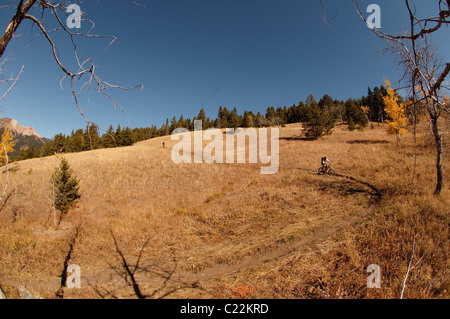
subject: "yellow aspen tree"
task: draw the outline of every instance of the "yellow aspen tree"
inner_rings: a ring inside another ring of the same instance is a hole
[[[370,107],[368,106],[363,106],[365,105],[361,106],[361,109],[366,116],[368,123],[370,122],[369,115],[370,111]]]
[[[399,137],[407,132],[406,128],[405,103],[399,102],[399,98],[392,88],[390,82],[386,79],[385,84],[388,91],[386,96],[383,97],[383,101],[385,106],[385,111],[387,115],[388,119],[384,120],[387,125],[387,133],[391,135],[395,135],[397,139],[397,143],[401,142]]]
[[[0,162],[3,164],[5,161],[6,156],[5,152],[8,153],[12,152],[13,150],[14,145],[13,138],[8,128],[6,126],[2,135],[0,146]]]

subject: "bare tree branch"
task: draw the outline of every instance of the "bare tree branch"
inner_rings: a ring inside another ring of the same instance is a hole
[[[447,10],[442,9],[441,6],[442,0],[439,3],[439,18],[434,17],[430,17],[422,19],[418,19],[413,13],[414,21],[414,26],[419,25],[421,30],[418,32],[414,32],[408,35],[391,35],[384,32],[378,29],[374,28],[372,31],[380,37],[385,39],[398,40],[416,40],[424,36],[424,35],[433,33],[441,28],[443,25],[450,24],[450,3],[447,2]],[[352,0],[354,6],[357,12],[362,19],[367,23],[367,21],[365,17],[360,9],[359,5],[358,0]],[[435,26],[431,28],[427,28],[426,25],[431,22],[436,22]],[[406,0],[407,5],[409,6],[409,0]]]
[[[326,23],[330,28],[331,26],[331,24],[330,24],[326,15],[326,13],[324,5],[322,0],[320,0],[321,10],[322,8],[323,22]]]
[[[17,5],[17,10],[11,21],[8,25],[4,33],[0,39],[0,57],[2,56],[6,48],[18,27],[24,18],[27,13],[38,0],[27,0],[25,4],[23,4],[23,0],[21,0],[18,6]]]
[[[13,37],[16,30],[23,20],[28,20],[33,22],[38,28],[40,32],[35,36],[44,35],[51,47],[53,57],[58,67],[64,73],[59,82],[61,89],[63,89],[63,81],[69,77],[72,95],[78,110],[88,126],[92,125],[96,126],[99,130],[104,131],[94,122],[87,118],[80,104],[79,98],[83,90],[89,90],[91,85],[95,86],[95,90],[105,96],[113,103],[114,109],[118,108],[126,117],[130,124],[130,119],[125,111],[107,90],[111,89],[132,90],[142,90],[144,86],[138,85],[131,87],[125,87],[111,84],[101,79],[96,73],[96,67],[91,57],[83,58],[78,54],[78,49],[75,37],[112,39],[105,48],[105,50],[114,43],[117,37],[113,35],[101,35],[90,33],[95,26],[94,22],[86,18],[81,20],[91,22],[91,28],[86,32],[72,31],[65,25],[65,20],[68,16],[67,10],[68,4],[61,1],[57,2],[46,0],[22,0],[18,4],[16,12],[0,40],[0,57],[2,56],[7,46]],[[61,60],[58,54],[57,45],[53,40],[51,34],[58,31],[67,35],[72,43],[74,58],[77,64],[78,70],[71,71]],[[55,18],[56,27],[49,27],[45,19],[44,12],[50,9],[51,16]],[[85,76],[85,81],[81,83],[79,89],[76,89],[76,82],[82,79]],[[144,7],[144,5],[131,0],[130,2],[136,5]],[[84,1],[76,1],[75,4],[80,4]],[[37,15],[31,12],[39,10]],[[84,17],[85,13],[81,11],[81,16]]]
[[[426,254],[429,248],[425,251],[425,252],[413,266],[412,265],[413,260],[415,252],[416,240],[417,233],[414,237],[413,246],[411,257],[409,262],[406,274],[402,284],[402,289],[400,299],[403,299],[405,290],[406,288],[406,283],[408,279],[410,273],[422,260]]]
[[[13,79],[12,78],[13,82],[8,88],[5,92],[0,98],[0,101],[2,101],[13,87],[15,85],[19,78],[22,72],[23,72],[24,67],[23,65],[18,75]]]
[[[375,28],[372,29],[373,33],[388,44],[388,51],[398,58],[398,63],[404,70],[402,80],[406,81],[413,101],[413,112],[415,119],[419,112],[425,113],[429,118],[436,148],[436,173],[437,179],[434,193],[438,196],[441,192],[443,183],[442,159],[443,155],[442,133],[441,135],[438,121],[443,112],[448,114],[448,106],[445,100],[442,90],[447,90],[449,86],[445,82],[450,70],[450,63],[443,64],[430,42],[429,35],[437,31],[444,25],[450,24],[450,0],[445,2],[440,0],[438,4],[439,15],[426,18],[418,18],[414,2],[410,0],[405,0],[405,4],[409,17],[410,31],[400,35],[389,34]],[[361,11],[357,0],[352,0],[356,11],[363,21],[367,23],[366,19]],[[416,118],[413,123],[416,124]]]

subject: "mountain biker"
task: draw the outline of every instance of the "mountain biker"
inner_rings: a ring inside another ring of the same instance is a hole
[[[328,169],[329,168],[331,164],[331,163],[326,156],[325,156],[321,158],[321,162],[322,168]],[[330,163],[330,165],[327,164],[327,162]]]

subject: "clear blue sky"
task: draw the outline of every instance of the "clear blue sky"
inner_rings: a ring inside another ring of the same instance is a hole
[[[386,77],[395,84],[400,75],[391,56],[383,56],[378,52],[384,45],[365,25],[356,13],[350,0],[323,0],[332,28],[322,21],[322,12],[319,0],[140,0],[146,7],[136,6],[125,0],[86,1],[80,8],[96,23],[93,33],[117,35],[117,41],[104,51],[109,41],[101,39],[80,39],[79,54],[94,57],[98,75],[107,82],[125,86],[144,85],[143,91],[109,91],[127,112],[129,119],[108,100],[92,91],[83,94],[80,102],[88,118],[107,130],[109,124],[134,127],[161,126],[167,118],[183,116],[192,118],[203,107],[208,117],[216,117],[219,106],[234,107],[241,113],[245,110],[264,113],[268,106],[290,106],[304,100],[310,92],[319,100],[326,93],[337,99],[358,98],[367,93],[367,88],[381,85]],[[23,125],[32,125],[40,135],[51,138],[57,133],[69,134],[74,129],[86,127],[71,97],[69,83],[65,80],[63,92],[59,86],[61,74],[52,57],[50,46],[43,36],[33,37],[39,30],[28,21],[24,21],[17,32],[23,35],[12,40],[2,58],[8,58],[5,77],[17,73],[24,64],[24,72],[15,87],[1,103],[0,116],[13,118]],[[402,32],[407,25],[404,2],[399,0],[359,1],[363,11],[373,2],[381,6],[382,30],[388,32]],[[73,67],[73,52],[67,39],[54,33],[62,61]],[[445,29],[433,36],[440,49],[439,53],[448,61],[450,57],[449,29]],[[14,8],[0,10],[0,27],[3,31],[14,13]],[[417,0],[418,9],[430,12],[436,1]],[[87,31],[91,26],[83,20],[80,31]],[[52,17],[48,16],[49,26],[54,26]]]

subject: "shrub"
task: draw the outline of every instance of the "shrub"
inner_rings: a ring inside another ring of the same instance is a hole
[[[317,108],[312,110],[308,116],[309,120],[305,125],[303,132],[306,139],[315,140],[320,139],[324,134],[331,135],[335,124],[334,119],[326,113],[321,111]]]

